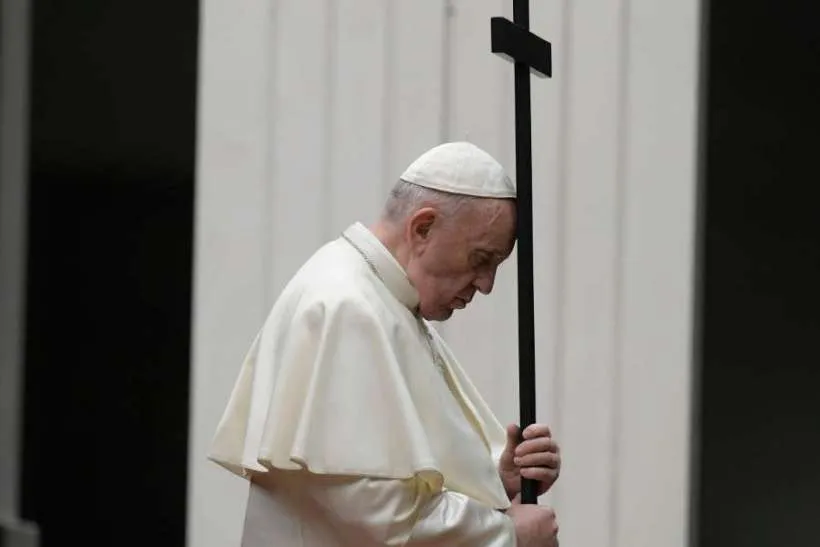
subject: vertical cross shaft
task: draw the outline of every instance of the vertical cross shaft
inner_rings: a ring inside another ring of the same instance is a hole
[[[531,124],[531,98],[529,66],[519,61],[514,66],[515,127],[517,196],[518,276],[519,350],[519,387],[520,425],[522,430],[536,421],[534,321],[534,302],[532,180]],[[529,28],[529,11],[528,0],[514,0],[514,22],[525,29]],[[535,503],[537,499],[537,485],[532,481],[522,481],[522,503]]]
[[[549,43],[529,32],[529,9],[528,0],[514,0],[514,22],[499,17],[491,19],[492,51],[514,61],[517,204],[518,314],[520,426],[522,430],[536,421],[535,376],[533,250],[532,165],[530,80],[530,70],[541,76],[551,76],[551,47]],[[522,478],[521,493],[521,503],[537,504],[537,482]]]

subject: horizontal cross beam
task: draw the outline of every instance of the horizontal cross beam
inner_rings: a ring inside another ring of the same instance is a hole
[[[491,22],[491,51],[513,62],[526,64],[532,73],[543,78],[552,76],[551,49],[551,44],[531,32],[525,28],[502,17],[492,17]]]

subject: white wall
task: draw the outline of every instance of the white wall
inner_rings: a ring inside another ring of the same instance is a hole
[[[585,547],[684,546],[687,540],[691,283],[695,174],[695,140],[699,7],[696,0],[532,1],[531,28],[554,44],[554,79],[533,79],[536,321],[539,419],[550,423],[563,447],[565,466],[560,483],[546,501],[557,505],[564,544]],[[246,349],[282,285],[315,248],[355,220],[371,222],[395,177],[420,153],[441,141],[469,139],[498,157],[514,173],[512,66],[490,53],[489,17],[511,14],[511,1],[487,0],[418,1],[245,0],[234,3],[203,0],[197,206],[189,547],[237,546],[244,502],[244,484],[203,459]],[[514,261],[503,267],[494,294],[478,300],[442,329],[502,420],[515,421],[517,412],[516,273]]]

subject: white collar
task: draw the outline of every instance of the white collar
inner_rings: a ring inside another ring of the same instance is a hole
[[[416,313],[419,303],[419,296],[417,291],[410,282],[405,271],[392,254],[373,233],[360,222],[356,222],[344,231],[343,236],[362,254],[364,259],[374,268],[377,275],[393,295],[404,305],[413,312]]]

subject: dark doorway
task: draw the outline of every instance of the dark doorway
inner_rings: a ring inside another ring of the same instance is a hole
[[[817,547],[820,480],[820,207],[820,40],[817,3],[812,1],[752,0],[729,2],[711,1],[704,4],[709,16],[706,93],[702,285],[700,314],[701,340],[700,454],[695,479],[698,494],[696,546],[702,547]]]
[[[196,0],[126,2],[37,0],[33,1],[29,229],[22,516],[40,526],[42,546],[183,546],[185,541],[190,318],[193,221],[198,5]]]

